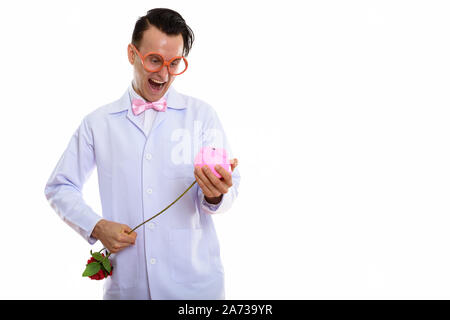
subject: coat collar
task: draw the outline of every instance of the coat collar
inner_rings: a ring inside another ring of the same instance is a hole
[[[186,105],[182,96],[171,86],[170,86],[166,94],[167,107],[172,109],[176,109],[180,110],[186,108]],[[120,99],[113,103],[109,109],[109,114],[120,112],[127,110],[131,110],[131,100],[130,91],[131,90],[127,89]]]

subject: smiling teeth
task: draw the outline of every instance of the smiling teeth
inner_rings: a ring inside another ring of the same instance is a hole
[[[159,84],[162,84],[166,82],[161,82],[157,80],[153,79],[150,79],[153,81]]]

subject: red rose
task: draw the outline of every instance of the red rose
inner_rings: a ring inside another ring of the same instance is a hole
[[[105,277],[104,276],[103,270],[100,270],[98,274],[97,272],[97,280],[101,280]]]
[[[112,275],[112,270],[111,268],[111,273],[107,274],[109,273],[105,270],[102,269],[105,267],[101,266],[101,268],[96,274],[89,276],[90,279],[95,280],[101,280],[111,275]],[[91,257],[87,262],[87,264],[99,262],[93,257]],[[104,257],[104,254],[101,255]]]

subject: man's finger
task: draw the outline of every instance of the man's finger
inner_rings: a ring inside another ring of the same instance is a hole
[[[206,193],[211,194],[208,196],[211,196],[212,192],[209,189],[204,182],[204,181],[202,178],[203,175],[204,177],[204,173],[202,171],[201,167],[196,167],[194,171],[194,174],[199,185],[203,191],[203,193]]]
[[[230,161],[231,167],[231,171],[233,172],[235,168],[238,164],[238,160],[239,159],[235,158]]]
[[[197,171],[197,175],[198,177],[209,192],[211,194],[207,196],[210,197],[216,197],[220,195],[221,194],[219,190],[218,190],[213,186],[208,178],[205,174],[202,168],[199,167]]]
[[[134,244],[137,236],[138,235],[134,232],[130,233],[132,229],[127,225],[123,225],[123,229],[122,232],[119,237],[119,241],[126,243]]]
[[[208,197],[213,197],[213,195],[212,193],[203,182],[197,174],[195,174],[196,179],[199,186],[203,192],[204,195]]]
[[[230,173],[220,165],[216,165],[215,168],[215,169],[222,177],[224,182],[228,188],[232,186],[232,177],[231,173]],[[221,179],[220,181],[222,181]]]
[[[114,243],[113,244],[111,250],[112,253],[116,253],[125,248],[129,246],[129,244],[120,242],[116,242]]]
[[[206,182],[204,179],[205,185],[206,183],[208,187],[215,195],[213,196],[219,196],[224,193],[224,189],[226,189],[222,181],[214,175],[209,167],[210,166],[204,165],[202,169],[202,173],[203,173],[206,179]]]
[[[133,233],[129,235],[127,231],[126,233],[125,230],[119,237],[119,241],[123,243],[130,244],[134,244],[136,239],[136,234],[134,231]]]
[[[204,172],[207,177],[211,183],[218,191],[222,193],[222,194],[227,193],[228,189],[228,184],[225,182],[219,179],[211,170],[208,166],[203,167],[205,168]],[[220,166],[225,172],[227,170],[225,170]],[[228,171],[227,174],[229,174]]]

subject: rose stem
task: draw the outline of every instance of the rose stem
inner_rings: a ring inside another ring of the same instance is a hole
[[[185,194],[193,187],[196,182],[195,180],[183,193],[170,204],[165,208],[161,211],[150,218],[146,220],[127,233],[130,234],[135,230],[146,223],[155,218],[161,214],[169,208],[181,198]],[[109,251],[106,257],[107,258],[112,254]],[[107,248],[103,248],[100,252],[105,249]]]

